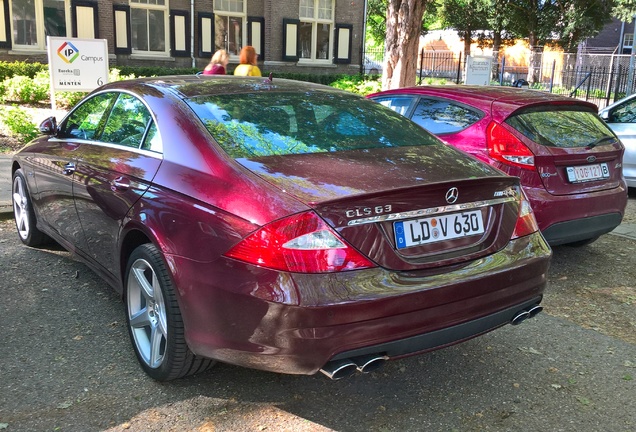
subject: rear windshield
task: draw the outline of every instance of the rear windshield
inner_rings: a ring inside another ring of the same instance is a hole
[[[615,139],[613,133],[598,116],[595,112],[570,110],[543,110],[529,111],[514,115],[506,120],[508,124],[536,143],[546,146],[564,148],[584,147],[601,143],[605,144]]]
[[[443,145],[439,140],[406,118],[383,106],[355,95],[308,91],[310,92],[214,95],[194,97],[186,101],[201,120],[219,145],[234,159],[264,156],[342,151],[358,149],[429,145]]]

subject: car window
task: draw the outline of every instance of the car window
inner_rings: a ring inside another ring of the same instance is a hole
[[[482,118],[481,114],[468,108],[449,101],[429,98],[421,98],[411,118],[415,122],[432,133],[437,134],[441,134],[458,132],[475,123]]]
[[[353,95],[325,92],[305,92],[301,93],[275,93],[199,96],[186,101],[198,116],[219,145],[231,156],[235,158],[322,152],[329,152],[386,147],[430,145],[442,145],[440,141],[404,117],[372,101]]]
[[[152,119],[148,110],[142,102],[137,98],[129,94],[121,93],[118,98],[109,114],[102,134],[100,138],[101,141],[123,145],[128,147],[139,148],[147,128]]]
[[[98,132],[104,116],[117,95],[116,93],[103,93],[93,96],[85,101],[67,117],[60,129],[60,137],[66,138],[95,139]]]
[[[152,152],[162,153],[163,151],[162,141],[154,121],[151,121],[150,127],[148,128],[148,132],[145,137],[141,148],[145,150],[154,151]]]
[[[398,113],[402,115],[406,115],[410,106],[413,101],[413,97],[400,96],[396,97],[384,97],[374,98],[375,101],[381,104],[390,108]]]
[[[615,123],[636,123],[636,98],[627,102],[611,111],[608,122]]]
[[[560,110],[552,109],[548,110],[542,109],[536,109],[525,111],[510,117],[505,122],[536,143],[550,147],[568,148],[583,147],[598,143],[609,137],[613,139],[614,135],[608,127],[594,111],[579,111],[565,108]]]

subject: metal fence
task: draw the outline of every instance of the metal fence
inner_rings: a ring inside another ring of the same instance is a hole
[[[544,52],[536,63],[535,81],[529,84],[530,88],[587,100],[602,108],[626,95],[636,92],[636,80],[634,60],[627,55],[577,54]],[[418,57],[416,83],[421,84],[433,81],[428,78],[442,78],[458,83],[464,81],[464,54],[447,51],[429,51],[421,50]],[[503,52],[500,56],[495,53],[493,57],[492,84],[512,85],[520,80],[527,80],[530,61],[529,52],[525,58],[507,58]],[[368,74],[382,73],[384,50],[367,50],[362,54],[363,62],[360,72]]]

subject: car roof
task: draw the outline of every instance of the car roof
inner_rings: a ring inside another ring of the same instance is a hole
[[[388,95],[427,95],[448,98],[477,108],[485,112],[490,112],[495,105],[500,116],[506,117],[518,109],[527,107],[545,105],[572,105],[597,112],[597,107],[592,103],[577,99],[549,93],[543,91],[522,89],[512,87],[456,85],[430,86],[426,85],[390,90],[377,93],[367,96],[373,98]]]
[[[199,96],[229,94],[238,94],[266,92],[285,92],[322,91],[351,94],[342,90],[319,84],[285,79],[261,77],[241,77],[229,75],[176,75],[136,79],[112,82],[101,87],[97,91],[114,90],[127,90],[141,93],[145,93],[144,89],[156,89],[163,93],[169,93],[181,99],[185,99]]]

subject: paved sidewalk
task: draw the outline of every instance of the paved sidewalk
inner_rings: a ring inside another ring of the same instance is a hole
[[[11,200],[11,179],[10,175],[11,159],[11,155],[0,154],[0,215],[5,216],[13,211]],[[623,223],[612,232],[611,234],[622,236],[636,240],[636,224]]]

